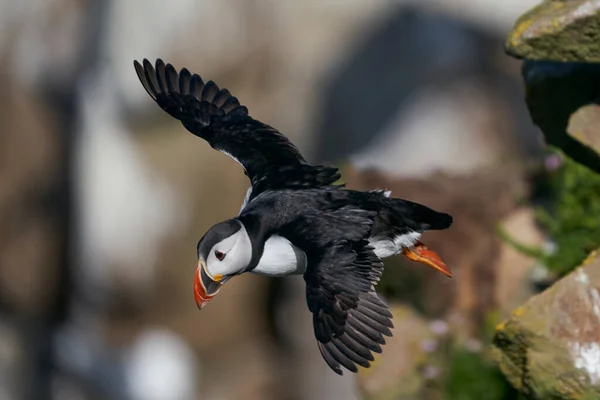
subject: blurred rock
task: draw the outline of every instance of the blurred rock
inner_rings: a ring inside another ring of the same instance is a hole
[[[0,102],[0,188],[0,283],[0,306],[18,314],[28,317],[41,316],[53,307],[58,278],[60,245],[61,239],[58,234],[63,224],[56,210],[56,205],[60,199],[59,189],[61,157],[61,144],[59,126],[56,121],[36,98],[23,92],[5,75],[0,72],[0,82],[5,92]]]
[[[408,400],[418,398],[422,388],[423,380],[422,374],[419,370],[426,360],[429,351],[428,346],[435,346],[434,336],[426,320],[409,307],[401,305],[390,305],[394,320],[393,337],[389,338],[384,348],[384,354],[375,354],[375,359],[369,369],[360,369],[358,383],[365,400]]]
[[[507,40],[506,48],[509,53],[516,57],[537,60],[572,62],[600,62],[600,3],[593,0],[547,0],[522,16],[517,22]]]
[[[537,399],[569,399],[598,398],[600,394],[600,258],[595,251],[582,266],[544,292],[534,297],[513,312],[511,319],[498,325],[494,341],[496,358],[509,381],[528,398]]]
[[[26,391],[24,389],[27,384],[26,370],[31,366],[28,364],[27,355],[25,349],[26,344],[24,339],[19,333],[14,325],[9,323],[0,318],[0,399],[7,400],[14,400],[24,398]]]
[[[498,262],[498,268],[495,292],[496,303],[502,314],[507,313],[528,299],[533,293],[529,280],[532,269],[536,263],[535,259],[518,251],[508,243],[502,242]],[[531,207],[521,207],[513,211],[499,222],[500,227],[511,238],[520,243],[533,247],[543,246],[544,238],[535,222],[535,213]]]
[[[443,70],[449,74],[452,68],[440,66],[438,70],[424,72],[424,77],[415,74],[403,79],[422,80],[427,82],[415,82],[415,87],[402,88],[405,98],[399,98],[393,114],[377,135],[371,130],[377,127],[362,127],[368,137],[367,143],[349,158],[354,166],[362,170],[372,168],[397,177],[423,178],[439,171],[453,175],[466,174],[500,164],[509,155],[520,154],[521,150],[514,134],[516,130],[509,120],[507,105],[503,98],[490,96],[490,92],[496,90],[485,77],[473,74],[467,78],[458,76],[450,83],[443,85],[429,82],[429,77]],[[389,102],[395,105],[393,99],[399,95],[391,92]],[[476,56],[466,52],[460,55],[466,58]],[[347,137],[354,132],[346,129]],[[461,57],[455,56],[458,62],[463,62]],[[346,124],[353,124],[355,120],[348,120]],[[368,79],[369,86],[375,84]],[[323,134],[322,137],[336,136]],[[424,62],[434,63],[430,59]],[[453,59],[443,61],[449,63]],[[462,69],[454,67],[462,73]]]

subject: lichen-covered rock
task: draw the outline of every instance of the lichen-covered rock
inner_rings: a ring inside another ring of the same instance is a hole
[[[547,0],[525,14],[518,20],[508,38],[506,45],[507,52],[515,57],[536,60],[572,62],[600,62],[600,2],[593,0]]]
[[[533,297],[521,307],[515,310],[510,319],[498,325],[494,341],[496,358],[503,372],[512,384],[526,396],[533,399],[585,399],[600,398],[600,258],[595,251],[582,266],[539,295]]]

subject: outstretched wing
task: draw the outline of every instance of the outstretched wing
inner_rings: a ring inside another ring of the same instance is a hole
[[[304,276],[307,287],[307,300],[308,306],[313,315],[314,332],[323,358],[336,373],[342,375],[342,366],[352,372],[358,372],[357,365],[368,367],[373,359],[373,352],[380,353],[385,342],[384,336],[391,336],[392,316],[386,305],[377,295],[374,288],[383,271],[383,264],[368,245],[367,240],[356,242],[341,241],[328,248],[319,263],[309,266]]]
[[[357,365],[368,367],[373,358],[373,352],[381,353],[381,345],[385,343],[384,336],[391,336],[391,314],[384,303],[375,292],[375,287],[383,271],[383,263],[375,254],[365,238],[369,238],[377,212],[367,211],[348,205],[323,212],[308,209],[288,224],[279,228],[279,233],[305,252],[307,259],[307,267],[304,277],[306,284],[307,305],[313,316],[314,331],[320,351],[328,364],[337,374],[342,374],[342,367],[357,373]]]
[[[227,89],[221,89],[212,81],[204,82],[199,75],[190,73],[185,67],[178,73],[171,64],[166,64],[159,58],[154,66],[145,58],[142,64],[134,60],[135,70],[142,84],[148,93],[162,109],[181,122],[191,133],[204,139],[214,148],[233,158],[243,167],[253,186],[250,200],[264,190],[273,189],[317,187],[334,183],[339,177],[338,169],[322,166],[312,166],[308,164],[295,146],[279,131],[249,116],[248,111]]]

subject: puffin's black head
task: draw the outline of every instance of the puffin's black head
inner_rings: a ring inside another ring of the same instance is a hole
[[[199,240],[197,247],[198,265],[194,281],[194,292],[196,303],[200,309],[214,297],[226,281],[233,276],[242,273],[248,266],[252,258],[252,244],[244,226],[238,219],[231,219],[215,225]]]

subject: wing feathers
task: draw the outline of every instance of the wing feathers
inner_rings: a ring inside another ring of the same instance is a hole
[[[340,363],[333,357],[329,351],[327,351],[322,343],[318,343],[318,347],[321,353],[321,354],[327,363],[333,370],[335,372],[340,375],[344,374],[343,373],[342,369],[340,367]]]
[[[347,334],[339,336],[339,341],[343,343],[347,348],[352,350],[355,353],[364,359],[368,361],[373,361],[374,357],[369,350],[369,348]]]
[[[220,89],[214,81],[204,82],[200,76],[183,67],[178,73],[171,64],[166,64],[159,58],[154,66],[145,58],[141,63],[134,61],[135,70],[144,88],[162,109],[181,122],[191,133],[204,139],[215,149],[227,154],[241,164],[251,181],[253,188],[251,200],[266,190],[321,187],[331,185],[340,178],[336,168],[308,165],[298,150],[285,136],[275,129],[249,116],[248,111],[227,89]]]
[[[158,83],[158,87],[160,90],[160,92],[167,92],[165,66],[161,59],[157,61],[156,75]]]
[[[190,92],[190,88],[191,74],[187,68],[184,68],[180,71],[179,76],[179,93],[184,96],[189,94]]]
[[[152,95],[155,100],[158,93],[157,88],[158,86],[152,65],[150,64],[148,60],[144,60],[144,72],[146,80],[147,87],[146,88]]]
[[[381,345],[385,344],[385,340],[382,333],[378,331],[373,327],[364,323],[357,318],[349,319],[348,324],[358,332],[359,332],[365,336],[370,340]]]
[[[201,99],[202,93],[203,90],[205,86],[203,81],[201,77],[199,75],[195,74],[191,76],[190,89],[190,95],[197,99]]]
[[[358,368],[356,366],[354,362],[347,357],[339,350],[335,346],[331,341],[327,343],[321,344],[323,347],[323,351],[329,353],[336,362],[335,366],[339,368],[340,363],[344,367],[352,372],[358,372]]]
[[[391,319],[392,315],[385,304],[374,291],[374,286],[380,275],[383,265],[365,241],[353,242],[343,242],[329,245],[319,265],[309,265],[305,278],[307,285],[307,302],[312,313],[315,333],[323,358],[336,373],[342,374],[342,367],[355,373],[358,366],[368,367],[373,359],[373,352],[381,353],[381,345],[385,343],[384,336],[391,336],[393,325]],[[348,210],[344,210],[345,215],[349,216],[350,221],[356,216]],[[353,222],[361,226],[362,222],[358,219]]]
[[[330,342],[340,351],[340,352],[354,363],[355,363],[366,368],[368,368],[370,365],[369,361],[348,347],[339,339],[335,339]]]
[[[384,341],[374,340],[359,331],[352,322],[349,322],[344,336],[350,338],[369,349],[371,352],[380,353],[382,352],[381,344],[385,344],[385,341],[382,336],[378,336]]]
[[[167,80],[167,91],[173,93],[177,92],[178,90],[179,89],[175,89],[179,86],[178,80],[179,80],[177,72],[171,64],[167,64],[165,68],[165,73]]]
[[[213,103],[212,102],[219,90],[218,86],[212,81],[208,81],[205,85],[202,92],[202,95],[201,100]]]
[[[378,324],[384,327],[393,328],[393,325],[390,319],[385,315],[380,314],[371,310],[371,309],[364,307],[363,303],[359,303],[357,309],[360,313],[360,314],[365,316],[365,317],[370,319],[374,323],[370,324]]]

